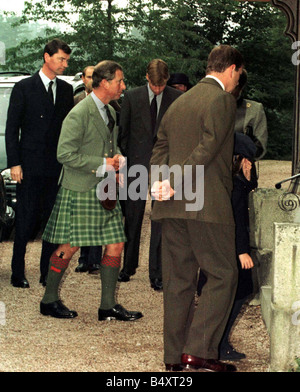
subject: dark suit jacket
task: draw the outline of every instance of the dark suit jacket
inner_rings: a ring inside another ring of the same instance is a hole
[[[152,135],[149,97],[147,85],[135,88],[125,92],[121,107],[120,123],[118,143],[123,154],[123,155],[127,157],[127,163],[128,167],[136,164],[140,164],[148,167],[153,147],[156,140],[156,133],[162,118],[172,102],[173,102],[183,93],[171,87],[166,86],[163,92],[161,104],[156,123],[156,130],[155,135]]]
[[[197,211],[186,211],[186,205],[190,203],[187,199],[177,200],[172,199],[167,201],[154,203],[152,219],[159,220],[164,218],[187,219],[194,219],[207,222],[222,224],[234,225],[231,203],[232,179],[232,162],[234,138],[234,124],[236,108],[236,103],[232,95],[222,90],[218,82],[211,78],[204,78],[194,87],[177,99],[169,109],[162,120],[158,134],[158,139],[153,150],[151,165],[178,165],[183,173],[184,165],[204,165],[204,207]],[[192,178],[193,191],[195,191],[195,177]],[[172,188],[175,185],[171,182]]]
[[[62,123],[67,114],[73,106],[73,90],[71,85],[57,77],[56,103],[53,105],[50,100],[38,72],[31,77],[22,80],[15,85],[12,92],[8,112],[6,130],[7,167],[21,165],[24,174],[58,177],[61,169],[61,167],[56,158],[56,151]]]

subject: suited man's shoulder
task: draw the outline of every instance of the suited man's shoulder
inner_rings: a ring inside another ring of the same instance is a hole
[[[166,86],[164,90],[164,94],[165,94],[175,99],[184,94],[183,92],[172,87],[168,86]]]
[[[85,98],[86,98],[86,94],[85,91],[83,91],[78,94],[74,96],[74,105],[78,104],[81,101]]]
[[[71,84],[62,79],[58,77],[56,78],[57,80],[57,88],[62,88],[66,90],[67,91],[72,92],[72,96],[73,94],[73,88]]]
[[[247,110],[259,111],[264,110],[263,107],[262,103],[255,101],[247,99],[244,99],[243,102]]]
[[[145,85],[142,86],[134,87],[128,90],[125,90],[124,95],[128,95],[126,96],[131,97],[137,96],[146,92],[147,92],[147,86]]]
[[[32,85],[38,81],[39,75],[37,71],[36,73],[28,77],[22,79],[15,83],[14,87],[17,88],[24,88],[28,87]]]

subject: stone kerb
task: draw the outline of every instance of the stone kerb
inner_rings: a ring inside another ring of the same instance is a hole
[[[262,286],[271,286],[271,272],[274,247],[274,222],[284,223],[295,222],[297,212],[298,208],[293,209],[289,204],[293,205],[293,195],[287,194],[285,190],[259,188],[249,194],[250,240],[250,244],[255,265],[253,272],[254,287],[257,293]]]

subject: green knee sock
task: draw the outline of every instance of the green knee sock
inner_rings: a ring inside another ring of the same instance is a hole
[[[116,304],[115,293],[118,280],[120,265],[121,258],[112,256],[104,255],[100,266],[101,288],[101,300],[100,309],[106,310],[113,308]]]
[[[42,302],[46,304],[59,300],[59,286],[62,278],[68,266],[70,259],[64,259],[58,256],[54,253],[50,258],[49,267],[45,292],[43,297]]]

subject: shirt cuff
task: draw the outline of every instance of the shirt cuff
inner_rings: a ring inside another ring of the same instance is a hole
[[[103,159],[103,164],[98,167],[96,171],[96,176],[99,177],[103,177],[106,171],[106,158]]]

